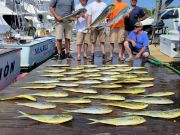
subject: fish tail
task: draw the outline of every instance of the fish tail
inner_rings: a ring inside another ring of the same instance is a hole
[[[98,123],[98,120],[94,119],[87,119],[92,121],[94,121],[87,124],[93,124]]]
[[[23,118],[27,116],[28,114],[25,113],[21,111],[17,111],[21,114],[23,115],[17,116],[14,118]]]

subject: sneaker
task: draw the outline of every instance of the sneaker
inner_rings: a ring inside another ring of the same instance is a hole
[[[94,55],[93,53],[90,57],[90,61],[89,59],[90,62],[94,61]]]
[[[62,54],[58,54],[57,56],[57,60],[62,60],[63,58]]]
[[[69,53],[67,53],[66,56],[66,58],[68,58],[72,59],[73,58],[71,54]]]

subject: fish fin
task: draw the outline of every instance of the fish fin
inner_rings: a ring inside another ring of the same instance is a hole
[[[92,121],[94,121],[87,124],[93,124],[98,123],[98,120],[94,119],[87,119]]]
[[[28,114],[18,110],[18,112],[24,116],[27,116]]]

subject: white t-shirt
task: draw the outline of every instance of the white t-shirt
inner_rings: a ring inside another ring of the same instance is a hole
[[[83,17],[79,17],[76,22],[76,29],[78,32],[82,32],[86,33],[86,31],[84,31],[87,27],[87,13],[86,11],[85,18]],[[86,7],[82,6],[81,2],[80,4],[79,4],[75,7],[75,11],[82,8],[86,8],[88,11],[88,6],[84,6]]]
[[[102,12],[107,6],[107,4],[101,1],[102,2],[97,2],[96,1],[92,2],[91,4],[89,4],[87,13],[88,15],[92,15],[92,22],[96,21],[95,20]]]

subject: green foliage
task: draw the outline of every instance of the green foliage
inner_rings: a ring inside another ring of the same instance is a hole
[[[152,14],[151,10],[146,9],[148,8],[143,7],[142,8],[147,15],[149,16],[153,15]]]

